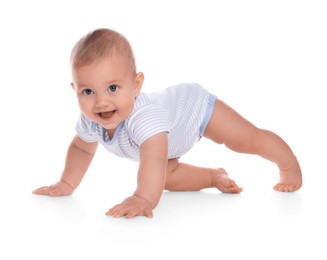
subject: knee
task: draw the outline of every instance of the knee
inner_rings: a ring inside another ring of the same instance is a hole
[[[167,165],[167,174],[170,173],[174,172],[178,166],[179,163],[178,158],[173,158],[175,159],[169,159]]]
[[[260,132],[261,130],[254,126],[251,126],[242,134],[229,143],[225,143],[226,146],[230,149],[237,152],[246,153],[256,153],[259,144],[258,139],[259,141]]]
[[[168,160],[166,175],[165,190],[170,190],[170,191],[174,190],[174,182],[175,184],[174,177],[174,173],[178,167],[179,163],[178,159],[172,159]]]

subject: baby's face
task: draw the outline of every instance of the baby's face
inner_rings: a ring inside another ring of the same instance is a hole
[[[130,66],[125,57],[115,56],[114,57],[104,58],[77,69],[73,69],[72,73],[73,79],[72,85],[77,95],[78,100],[81,112],[91,120],[99,124],[109,131],[109,133],[113,133],[119,124],[128,118],[133,109],[135,97],[139,95],[143,81],[143,74],[141,73],[136,74],[128,67]]]

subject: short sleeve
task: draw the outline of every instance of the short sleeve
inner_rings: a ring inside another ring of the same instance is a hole
[[[95,134],[93,134],[92,128],[94,123],[90,120],[86,118],[82,113],[76,125],[75,129],[79,137],[86,142],[96,142],[97,140]]]
[[[152,104],[146,106],[142,108],[136,112],[130,117],[126,123],[127,128],[130,136],[136,144],[140,146],[144,141],[153,136],[160,133],[165,132],[169,133],[171,129],[171,125],[169,115],[165,110],[158,106]]]

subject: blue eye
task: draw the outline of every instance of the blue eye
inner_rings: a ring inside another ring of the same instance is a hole
[[[84,89],[83,92],[83,94],[90,95],[95,93],[90,89]]]
[[[110,85],[107,90],[109,91],[107,92],[116,92],[118,88],[118,86],[116,85]]]

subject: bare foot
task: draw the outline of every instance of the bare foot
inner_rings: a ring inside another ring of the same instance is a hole
[[[222,168],[217,168],[219,169],[214,169],[212,173],[212,179],[213,187],[215,187],[219,190],[224,193],[240,193],[243,189],[236,184],[232,179],[230,179],[226,171]]]
[[[276,184],[273,188],[277,191],[284,192],[292,192],[296,191],[300,189],[302,185],[302,175],[300,166],[297,160],[296,160],[293,166],[288,169],[282,170],[280,170],[280,182]]]

